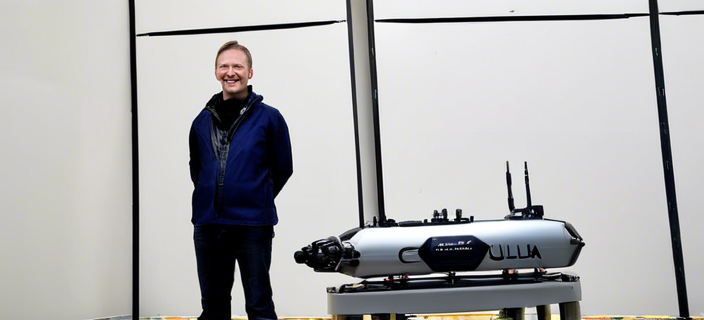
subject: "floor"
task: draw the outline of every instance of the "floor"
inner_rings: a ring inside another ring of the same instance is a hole
[[[497,313],[472,313],[470,314],[447,314],[425,315],[409,315],[409,320],[501,320]],[[583,316],[582,320],[671,320],[678,319],[674,316],[658,315],[629,316],[627,315],[597,315],[595,316]],[[162,316],[156,317],[141,317],[140,320],[196,320],[196,317]],[[280,320],[331,320],[331,317],[322,317],[318,318],[312,317],[281,317]],[[131,317],[112,317],[114,318],[96,319],[94,320],[116,320],[131,319]],[[537,318],[535,314],[526,314],[524,319],[529,320]],[[553,314],[551,320],[560,320],[559,315]],[[232,320],[246,320],[246,317],[233,317]],[[704,320],[704,317],[691,317],[695,320]]]

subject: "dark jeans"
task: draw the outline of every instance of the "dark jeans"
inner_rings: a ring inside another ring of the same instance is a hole
[[[201,292],[203,311],[198,320],[210,320],[231,319],[231,293],[234,280],[235,262],[238,261],[245,298],[246,311],[249,320],[270,319],[277,319],[272,298],[272,292],[269,275],[273,233],[273,226],[196,226],[194,232],[194,240],[196,252],[198,274]]]

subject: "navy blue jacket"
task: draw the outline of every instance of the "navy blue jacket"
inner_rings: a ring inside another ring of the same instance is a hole
[[[243,112],[227,131],[218,128],[219,118],[214,106],[222,101],[222,93],[215,94],[192,123],[189,137],[191,178],[195,187],[192,198],[192,223],[197,226],[211,224],[258,226],[275,225],[278,221],[274,200],[292,173],[292,154],[288,129],[283,117],[278,110],[262,102],[263,97],[252,92],[250,86],[250,93],[246,101]]]

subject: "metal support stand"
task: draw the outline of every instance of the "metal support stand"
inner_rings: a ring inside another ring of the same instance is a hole
[[[515,320],[524,320],[525,316],[525,308],[505,308],[507,309],[502,309],[499,314],[499,318]]]
[[[501,310],[501,318],[509,318],[515,320],[525,320],[525,307],[536,307],[539,320],[547,320],[551,319],[550,304],[559,304],[561,320],[580,320],[581,285],[578,279],[574,281],[550,281],[527,284],[514,284],[443,288],[340,293],[336,292],[328,292],[328,313],[333,315],[333,320],[405,320],[407,314],[447,313],[496,310]]]
[[[580,307],[579,302],[575,301],[576,302],[572,302],[560,303],[559,306],[560,312],[560,316],[562,320],[581,320],[581,311]]]
[[[536,307],[537,315],[538,320],[551,320],[551,312],[550,305],[541,305]]]

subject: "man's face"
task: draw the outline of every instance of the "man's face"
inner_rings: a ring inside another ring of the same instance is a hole
[[[215,74],[217,80],[221,82],[223,93],[223,99],[226,100],[234,97],[241,100],[245,99],[249,93],[247,87],[248,81],[253,75],[253,71],[248,64],[247,57],[243,51],[236,49],[231,49],[221,52],[217,59]]]

